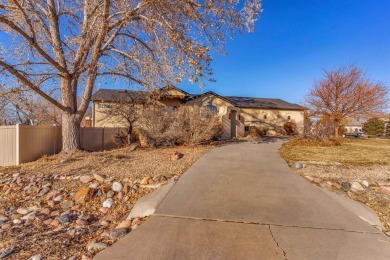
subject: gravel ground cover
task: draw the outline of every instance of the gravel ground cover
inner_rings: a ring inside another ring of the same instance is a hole
[[[184,147],[157,148],[155,149],[139,149],[130,152],[127,148],[110,151],[90,153],[86,152],[78,152],[68,155],[62,154],[42,158],[37,161],[13,167],[0,167],[0,259],[57,259],[91,259],[93,255],[107,247],[142,223],[144,219],[125,220],[132,207],[139,198],[157,189],[171,179],[175,180],[206,152],[211,150],[214,146],[200,146]]]

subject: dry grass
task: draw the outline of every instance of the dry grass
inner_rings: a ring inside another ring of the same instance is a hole
[[[63,176],[72,176],[98,173],[114,179],[120,179],[125,177],[136,179],[149,175],[153,177],[160,175],[180,175],[202,155],[213,147],[211,146],[181,146],[177,147],[173,147],[153,149],[141,149],[128,153],[126,148],[118,149],[111,151],[88,153],[90,152],[77,152],[70,155],[63,155],[61,154],[48,157],[44,157],[34,162],[28,163],[13,167],[0,167],[0,173],[4,175],[11,173],[21,172],[39,177],[60,175]],[[169,161],[169,155],[177,150],[185,155],[183,158],[177,161]]]
[[[289,162],[302,161],[310,161],[330,163],[338,163],[350,165],[390,165],[390,140],[376,139],[353,139],[349,142],[345,142],[340,146],[330,146],[326,147],[322,146],[307,146],[299,144],[295,141],[287,143],[281,148],[280,152],[283,158]]]

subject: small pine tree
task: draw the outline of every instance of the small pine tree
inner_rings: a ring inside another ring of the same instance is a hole
[[[363,126],[363,132],[368,135],[380,136],[384,136],[385,124],[381,119],[377,118],[370,118]]]

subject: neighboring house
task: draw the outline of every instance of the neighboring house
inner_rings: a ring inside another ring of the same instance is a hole
[[[364,123],[368,120],[364,118],[348,118],[347,121],[348,122],[344,125],[347,131],[347,133],[351,133],[362,132],[362,128]]]
[[[298,132],[302,133],[304,117],[303,114],[303,107],[296,104],[289,103],[280,99],[245,97],[221,96],[213,92],[208,92],[197,96],[171,86],[160,89],[152,93],[152,97],[155,93],[160,103],[166,106],[176,107],[180,105],[201,105],[220,113],[223,129],[222,137],[225,139],[246,136],[253,127],[260,129],[266,134],[271,135],[276,135],[284,132],[283,125],[288,122],[295,122],[297,126]],[[109,109],[113,102],[120,100],[131,99],[136,96],[145,103],[150,97],[150,92],[101,89],[92,96],[93,105],[92,109],[93,113],[93,127],[116,127],[123,126],[123,123],[115,120],[108,122],[101,119],[104,117],[104,109]]]

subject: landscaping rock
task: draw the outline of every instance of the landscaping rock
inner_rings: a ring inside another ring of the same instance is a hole
[[[305,166],[303,164],[299,162],[295,162],[293,165],[294,168],[297,169],[301,169]]]
[[[62,201],[60,205],[61,205],[61,208],[65,210],[68,209],[72,208],[74,206],[74,202],[70,200],[65,200],[63,201]]]
[[[390,196],[390,186],[381,186],[381,192],[385,194]]]
[[[29,258],[29,260],[39,260],[43,259],[43,255],[42,254],[39,254],[35,255]]]
[[[94,192],[88,187],[84,187],[86,188],[81,188],[74,196],[75,202],[77,203],[81,203],[81,204],[86,202],[87,201],[92,198],[92,193]]]
[[[94,178],[93,176],[85,175],[83,176],[81,176],[79,180],[84,183],[88,183],[92,181]]]
[[[114,203],[113,199],[111,198],[109,198],[103,202],[103,207],[107,208],[111,208]]]
[[[351,191],[355,192],[356,193],[364,193],[366,191],[364,187],[358,182],[353,182],[351,185]]]
[[[346,191],[350,189],[351,188],[351,184],[347,181],[345,181],[341,183],[342,188]]]
[[[69,222],[70,220],[71,219],[69,214],[64,214],[60,216],[59,219],[60,222],[63,223]]]
[[[310,181],[313,181],[314,179],[314,177],[307,175],[303,177]]]
[[[119,228],[112,230],[107,233],[106,236],[111,239],[116,239],[121,237],[127,234],[130,230],[127,228]]]
[[[325,181],[323,179],[319,177],[315,177],[313,180],[314,183],[319,184],[323,183]]]
[[[11,228],[11,224],[7,223],[8,224],[3,224],[1,227],[2,230],[6,230],[10,228]]]
[[[98,174],[95,174],[93,175],[95,179],[96,180],[100,182],[104,182],[106,179],[106,177],[102,175]]]
[[[93,183],[89,185],[89,188],[93,189],[97,189],[99,187],[99,183]]]
[[[150,176],[146,176],[148,177],[144,177],[141,181],[140,184],[143,185],[149,184],[149,181],[153,178]]]
[[[50,187],[45,187],[36,195],[39,196],[43,196],[47,194],[50,190]]]
[[[123,185],[119,182],[114,182],[112,186],[112,190],[116,192],[118,192],[122,190],[123,189]]]
[[[27,209],[23,208],[18,208],[17,210],[17,214],[18,213],[22,215],[25,215],[29,213],[29,211]]]
[[[170,155],[170,159],[171,161],[175,161],[180,159],[185,155],[181,153],[176,151],[177,152],[175,152],[171,154]]]
[[[108,198],[112,198],[114,195],[115,194],[114,191],[111,190],[107,192],[106,197]]]
[[[143,188],[156,189],[162,186],[163,185],[159,183],[157,184],[151,184],[141,185],[139,186]]]
[[[128,220],[125,220],[121,222],[116,228],[116,229],[125,228],[131,228],[132,225],[132,221]]]
[[[364,180],[360,183],[363,185],[367,188],[369,187],[369,182],[365,180]]]
[[[93,243],[89,245],[88,244],[87,250],[92,253],[96,253],[101,251],[108,247],[108,245],[104,243],[100,242],[97,242]]]

